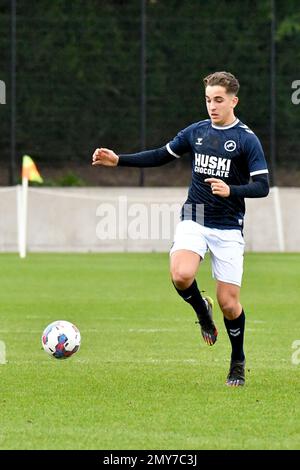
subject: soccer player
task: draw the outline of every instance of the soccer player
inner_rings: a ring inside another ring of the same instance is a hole
[[[177,292],[194,310],[197,316],[203,338],[208,345],[216,343],[218,332],[212,316],[213,303],[211,298],[202,296],[195,279],[200,264],[209,250],[211,256],[213,276],[216,280],[216,296],[224,317],[224,321],[231,345],[231,359],[226,385],[233,387],[245,385],[245,364],[244,343],[245,315],[240,300],[240,289],[243,271],[243,256],[244,250],[243,227],[245,208],[244,197],[257,198],[267,196],[269,191],[268,170],[262,147],[256,135],[234,115],[238,99],[239,83],[236,77],[230,73],[222,71],[211,74],[204,78],[205,96],[209,118],[192,124],[178,133],[176,137],[160,148],[132,154],[118,155],[111,150],[104,148],[97,148],[92,156],[93,165],[148,167],[159,166],[180,158],[184,153],[189,153],[193,160],[192,178],[188,193],[187,200],[182,209],[181,220],[177,226],[173,245],[170,252],[170,268],[172,281]]]

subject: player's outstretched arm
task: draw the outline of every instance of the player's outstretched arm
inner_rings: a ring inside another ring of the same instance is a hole
[[[111,166],[116,166],[118,165],[119,157],[112,150],[105,148],[97,148],[93,154],[92,159],[92,165],[97,166],[95,165]]]
[[[155,167],[163,165],[168,163],[177,159],[174,155],[170,154],[166,146],[161,148],[139,152],[134,154],[127,154],[117,155],[111,150],[104,148],[96,149],[93,155],[92,160],[93,160],[92,165],[115,166],[142,167]]]

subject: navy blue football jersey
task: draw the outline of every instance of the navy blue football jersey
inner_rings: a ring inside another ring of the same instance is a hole
[[[210,184],[203,182],[207,178],[218,178],[230,185],[244,185],[249,183],[251,176],[268,173],[267,165],[261,143],[255,134],[244,124],[238,119],[230,125],[221,127],[213,124],[209,118],[193,124],[179,132],[176,137],[166,145],[168,152],[175,157],[179,157],[188,152],[192,158],[192,180],[184,207],[191,207],[192,214],[188,211],[182,211],[182,219],[191,218],[199,222],[197,218],[197,205],[202,207],[203,213],[202,223],[207,227],[223,229],[242,229],[245,212],[244,198],[234,196],[222,197],[212,194]]]

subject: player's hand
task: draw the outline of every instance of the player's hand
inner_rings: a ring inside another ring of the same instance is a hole
[[[112,150],[105,148],[97,148],[94,152],[92,158],[92,165],[94,166],[98,165],[107,166],[117,166],[118,164],[119,159],[118,155],[113,152]]]
[[[215,178],[208,178],[204,180],[205,182],[210,184],[211,186],[211,190],[214,195],[217,195],[223,197],[228,197],[230,194],[230,187],[222,180]]]

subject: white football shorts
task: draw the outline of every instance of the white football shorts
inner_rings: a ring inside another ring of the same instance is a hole
[[[243,271],[243,262],[245,242],[240,230],[236,229],[216,229],[203,226],[191,220],[186,220],[178,223],[175,233],[174,242],[170,251],[170,255],[176,251],[181,250],[189,250],[198,254],[203,260],[208,250],[210,252],[212,265],[212,275],[216,280],[241,286]]]

